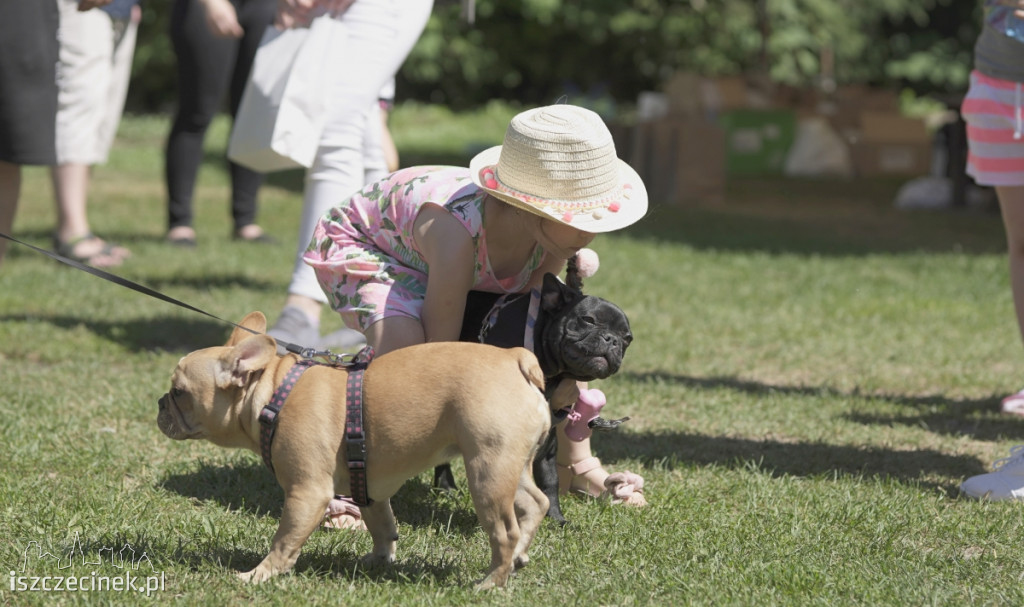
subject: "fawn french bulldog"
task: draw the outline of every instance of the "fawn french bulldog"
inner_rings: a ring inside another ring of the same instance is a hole
[[[409,477],[461,455],[464,459],[469,489],[480,524],[491,542],[491,561],[486,577],[478,583],[478,589],[505,585],[512,571],[528,562],[527,550],[548,508],[548,498],[535,486],[530,465],[550,426],[551,411],[542,393],[545,379],[535,356],[524,348],[506,349],[485,345],[453,342],[423,344],[391,352],[371,361],[363,376],[363,423],[365,430],[365,478],[370,504],[360,509],[373,541],[373,551],[362,558],[366,564],[393,563],[398,532],[389,499]],[[314,364],[296,381],[279,412],[269,453],[272,469],[285,494],[281,520],[269,553],[254,570],[239,574],[244,581],[259,582],[292,568],[305,541],[321,522],[329,500],[336,494],[351,495],[345,428],[347,369]],[[170,391],[159,399],[158,427],[171,439],[204,439],[223,447],[248,448],[260,454],[261,413],[299,357],[294,355],[278,356],[274,339],[261,333],[267,328],[264,314],[254,311],[240,323],[224,346],[201,349],[183,357],[172,374]]]

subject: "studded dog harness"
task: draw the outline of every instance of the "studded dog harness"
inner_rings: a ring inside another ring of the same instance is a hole
[[[346,395],[346,413],[345,430],[348,466],[350,474],[351,499],[358,505],[365,506],[372,502],[368,496],[366,476],[366,459],[365,436],[363,424],[363,374],[373,356],[373,349],[367,346],[358,353],[351,362],[344,365],[348,372]],[[275,391],[270,401],[260,413],[259,420],[261,426],[260,437],[260,450],[264,463],[273,472],[271,449],[280,411],[291,392],[304,372],[313,365],[324,364],[310,359],[304,359],[295,363],[287,373],[284,379]]]

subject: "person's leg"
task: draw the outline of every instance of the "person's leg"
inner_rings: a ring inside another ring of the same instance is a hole
[[[382,87],[398,70],[425,26],[432,4],[431,0],[420,0],[400,3],[393,0],[361,0],[351,5],[341,18],[348,28],[348,44],[332,61],[335,66],[335,79],[330,85],[330,117],[323,133],[314,163],[307,175],[295,260],[286,308],[303,309],[307,314],[310,325],[319,330],[320,311],[326,300],[311,268],[304,263],[302,256],[311,240],[316,221],[329,209],[343,201],[363,185],[363,141],[368,111]]]
[[[591,441],[589,437],[575,441],[566,434],[568,423],[563,421],[556,428],[557,449],[556,456],[560,493],[580,493],[596,497],[613,493],[612,488],[616,489],[613,496],[615,501],[636,506],[643,506],[647,504],[642,492],[643,478],[629,471],[611,474],[606,471],[599,459],[592,454]],[[556,406],[563,406],[566,401],[563,388],[567,382],[563,382],[552,398]],[[576,392],[587,389],[586,383],[578,383]]]
[[[134,54],[136,44],[138,25],[141,19],[141,9],[137,4],[133,9],[131,18],[126,20],[117,19],[113,20],[111,33],[112,53],[110,57],[110,74],[106,93],[104,99],[102,118],[95,144],[96,164],[106,163],[110,151],[113,146],[123,113],[129,87]]]
[[[0,232],[11,234],[13,230],[13,223],[17,208],[20,193],[21,181],[21,165],[0,161]],[[0,267],[2,265],[8,244],[7,239],[0,239]]]
[[[11,235],[21,190],[21,165],[50,165],[55,163],[55,116],[58,103],[58,89],[56,85],[56,67],[59,57],[58,31],[60,8],[55,2],[15,2],[4,5],[4,18],[0,20],[0,231]],[[8,241],[0,238],[0,265],[5,257]]]
[[[193,226],[192,203],[196,179],[203,160],[203,142],[210,123],[218,111],[227,87],[236,49],[236,41],[216,37],[209,31],[202,8],[196,0],[176,0],[171,13],[171,40],[177,59],[178,89],[178,105],[167,142],[165,161],[165,173],[168,201],[168,239],[173,242],[194,242],[195,232]]]
[[[101,11],[78,12],[75,3],[61,0],[60,59],[58,69],[58,108],[56,116],[56,140],[57,166],[51,168],[58,222],[55,234],[56,247],[61,254],[100,267],[118,266],[129,253],[125,248],[112,245],[92,236],[87,215],[87,207],[91,165],[105,160],[106,150],[101,149],[106,106],[113,102],[120,107],[123,103],[108,98],[113,77],[114,24],[109,15]]]
[[[1024,344],[1024,186],[996,186],[996,191],[1001,210],[1007,242],[1009,272],[1011,287],[1018,327]],[[1024,391],[1010,396],[1003,400],[1001,407],[1004,412],[1024,416]]]
[[[272,23],[276,9],[276,0],[236,0],[236,8],[239,21],[244,31],[243,37],[238,41],[238,48],[231,76],[231,82],[229,90],[229,100],[232,119],[236,116],[245,89],[248,82],[253,62],[261,40],[266,29]],[[231,212],[234,224],[234,233],[237,238],[248,241],[269,242],[262,230],[256,223],[258,207],[258,192],[264,180],[264,175],[229,160],[229,169],[232,186]]]

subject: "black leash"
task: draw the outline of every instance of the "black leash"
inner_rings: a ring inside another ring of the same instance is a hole
[[[0,237],[15,243],[22,245],[67,265],[118,285],[149,296],[201,314],[221,322],[257,335],[261,333],[222,318],[145,286],[101,269],[95,268],[63,256],[49,250],[43,249],[17,239],[0,231]],[[276,340],[278,344],[282,346],[288,351],[307,359],[318,358],[326,358],[332,365],[341,366],[350,364],[343,358],[347,355],[339,355],[327,350],[318,350],[280,340]]]

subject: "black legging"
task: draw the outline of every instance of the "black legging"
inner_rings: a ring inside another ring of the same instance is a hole
[[[171,37],[178,64],[178,106],[166,147],[165,170],[168,198],[168,227],[191,226],[193,193],[198,170],[203,160],[203,140],[212,119],[221,108],[225,91],[229,91],[230,110],[233,118],[244,91],[255,54],[266,27],[272,22],[277,0],[231,0],[245,33],[241,39],[220,38],[211,33],[205,21],[205,12],[196,0],[175,0],[171,21]],[[258,190],[263,180],[263,175],[229,161],[232,191],[231,211],[235,230],[255,222]]]

